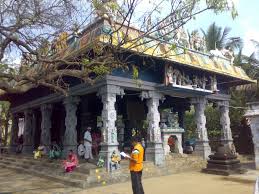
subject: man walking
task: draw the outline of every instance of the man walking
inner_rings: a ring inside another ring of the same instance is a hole
[[[144,150],[142,146],[138,137],[133,137],[131,142],[134,147],[130,156],[128,159],[130,160],[129,168],[131,175],[132,186],[133,194],[144,194],[144,192],[142,184],[142,176],[143,164]]]
[[[91,131],[91,127],[87,127],[87,129],[85,133],[84,134],[84,140],[85,154],[84,156],[87,161],[89,161],[89,159],[93,159],[92,152],[92,142]]]

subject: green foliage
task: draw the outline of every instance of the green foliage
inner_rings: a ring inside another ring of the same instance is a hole
[[[106,75],[107,74],[111,72],[111,68],[109,66],[105,65],[97,65],[99,66],[94,66],[93,68],[93,72],[98,76]]]
[[[4,140],[5,144],[7,143],[8,136],[9,120],[9,110],[10,104],[9,102],[1,101],[0,102],[0,139]]]
[[[210,105],[206,107],[205,111],[206,119],[206,125],[208,132],[209,139],[210,138],[216,139],[219,138],[221,133],[220,118],[219,110],[216,108],[214,108],[210,103]],[[185,134],[187,139],[195,138],[196,136],[196,129],[195,116],[195,112],[193,107],[192,106],[190,111],[186,111],[185,114],[184,125],[186,132]]]
[[[185,138],[189,139],[197,137],[196,136],[196,125],[195,121],[194,108],[192,107],[190,111],[186,111],[185,113],[184,122],[184,126],[186,131],[185,134]]]
[[[230,31],[230,28],[225,27],[223,31],[222,32],[222,28],[216,25],[214,21],[208,28],[206,32],[202,30],[203,34],[204,34],[206,43],[206,47],[207,51],[211,50],[215,50],[216,48],[220,49],[224,48],[226,41],[228,35]]]
[[[220,118],[220,114],[218,108],[212,106],[214,105],[210,104],[206,107],[205,111],[206,121],[206,128],[207,126],[208,134],[209,138],[216,138],[216,139],[220,137],[221,131]]]

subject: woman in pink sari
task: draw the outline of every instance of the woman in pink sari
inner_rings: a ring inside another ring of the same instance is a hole
[[[78,159],[76,155],[73,151],[74,150],[70,150],[69,152],[68,159],[64,161],[63,160],[63,165],[65,169],[65,172],[72,172],[78,165]]]

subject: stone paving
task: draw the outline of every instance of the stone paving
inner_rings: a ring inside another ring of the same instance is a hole
[[[253,181],[250,182],[234,181],[225,177],[213,175],[209,175],[196,172],[185,172],[187,173],[176,174],[172,175],[146,179],[143,180],[144,189],[146,194],[208,194],[206,193],[215,194],[252,194],[254,185]],[[44,179],[24,174],[17,173],[13,171],[5,169],[0,169],[0,194],[71,194],[132,194],[130,182],[110,185],[103,185],[99,187],[84,190],[77,188],[70,187]]]

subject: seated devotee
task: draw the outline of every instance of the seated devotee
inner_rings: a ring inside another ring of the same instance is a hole
[[[120,168],[120,163],[121,159],[120,156],[115,152],[117,151],[113,151],[111,158],[110,167],[111,170],[115,170]]]
[[[51,146],[50,149],[49,154],[49,158],[52,159],[56,159],[61,158],[62,154],[61,148],[57,145],[55,141],[54,141]]]
[[[42,158],[46,153],[46,147],[44,146],[39,146],[34,152],[33,150],[34,158],[35,159]]]
[[[63,166],[65,170],[65,172],[72,172],[78,165],[78,159],[76,155],[73,151],[74,150],[70,150],[68,156],[67,160],[63,161]]]
[[[184,153],[188,154],[192,154],[193,150],[194,151],[192,146],[191,145],[189,141],[187,141],[185,146],[184,149]]]
[[[80,141],[80,143],[78,147],[78,155],[80,158],[84,158],[85,152],[85,148],[83,142],[84,141]]]

